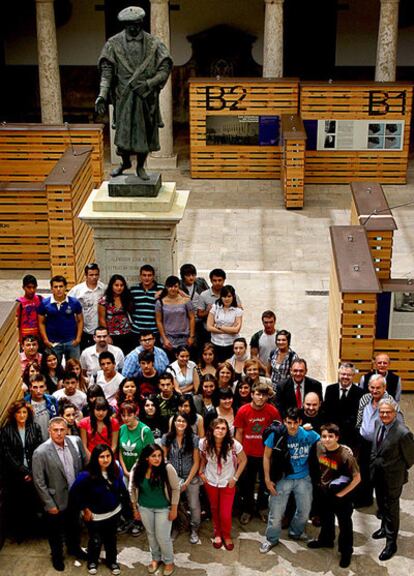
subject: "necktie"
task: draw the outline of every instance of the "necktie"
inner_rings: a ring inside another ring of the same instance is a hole
[[[341,388],[341,395],[340,400],[342,401],[346,399],[347,395],[347,389],[345,388]]]
[[[380,447],[384,439],[386,429],[385,425],[382,425],[378,433],[377,444],[378,447]]]
[[[301,390],[301,386],[300,384],[296,384],[296,391],[295,396],[296,394],[296,400],[297,406],[299,409],[302,408],[302,401]]]

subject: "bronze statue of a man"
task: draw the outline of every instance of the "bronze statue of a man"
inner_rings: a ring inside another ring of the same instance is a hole
[[[118,176],[131,166],[131,154],[137,154],[137,176],[144,180],[149,179],[143,165],[149,152],[159,150],[159,128],[163,126],[159,106],[159,93],[167,81],[172,69],[172,60],[165,45],[157,38],[143,31],[144,9],[133,6],[124,9],[118,15],[118,20],[124,24],[124,30],[108,39],[102,50],[98,64],[101,75],[100,84],[100,91],[95,103],[96,112],[103,115],[110,100],[114,106],[115,143],[117,147],[117,153],[122,159],[120,166],[112,171],[111,176]]]

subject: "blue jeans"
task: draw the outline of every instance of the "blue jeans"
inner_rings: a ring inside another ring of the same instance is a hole
[[[55,352],[58,357],[60,364],[64,355],[66,361],[72,358],[79,360],[80,356],[80,349],[79,345],[74,347],[71,340],[67,342],[62,342],[58,343],[53,347],[53,351]]]
[[[201,522],[201,515],[200,492],[200,483],[197,475],[190,483],[185,491],[186,492],[181,493],[181,498],[185,497],[187,500],[188,506],[190,510],[191,528],[198,530]]]
[[[140,506],[139,511],[141,515],[142,522],[145,528],[147,534],[152,560],[158,562],[162,560],[165,564],[170,564],[174,562],[173,544],[171,537],[171,529],[172,523],[168,518],[169,512],[169,508],[148,508]]]
[[[269,512],[268,525],[265,534],[268,541],[272,543],[277,543],[280,537],[282,520],[290,494],[294,493],[296,504],[296,511],[289,527],[289,535],[297,538],[301,536],[304,530],[310,512],[312,501],[312,485],[310,477],[309,476],[299,479],[288,479],[284,478],[277,483],[276,487],[277,495],[269,497]]]

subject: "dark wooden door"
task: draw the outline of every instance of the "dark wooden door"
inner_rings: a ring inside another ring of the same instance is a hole
[[[334,76],[336,44],[337,12],[337,0],[285,0],[284,5],[284,77],[298,77],[302,79],[327,80]]]

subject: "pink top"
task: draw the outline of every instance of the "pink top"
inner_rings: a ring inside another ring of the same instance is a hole
[[[86,430],[87,436],[87,448],[91,453],[95,446],[102,443],[107,445],[111,448],[111,441],[109,437],[108,430],[106,426],[104,426],[101,432],[96,432],[94,435],[92,431],[90,417],[84,417],[79,423],[79,428]],[[111,418],[112,432],[119,431],[120,425],[118,421],[114,418]]]

